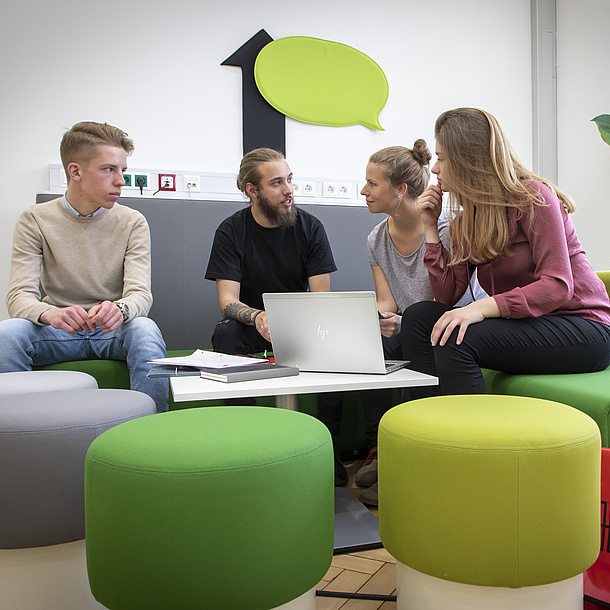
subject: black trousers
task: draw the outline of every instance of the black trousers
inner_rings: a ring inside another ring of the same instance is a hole
[[[438,302],[425,302],[415,303],[403,313],[401,333],[404,358],[411,361],[410,369],[440,377],[438,387],[411,388],[412,399],[441,394],[479,394],[487,392],[480,368],[489,368],[512,374],[553,374],[595,372],[607,368],[610,363],[610,326],[574,315],[530,317],[521,319],[489,318],[468,326],[461,345],[456,345],[457,327],[444,346],[431,346],[430,337],[434,324],[450,307]]]
[[[216,325],[212,338],[213,351],[233,355],[247,355],[272,350],[272,345],[261,336],[254,326],[250,326],[231,319],[224,319]]]

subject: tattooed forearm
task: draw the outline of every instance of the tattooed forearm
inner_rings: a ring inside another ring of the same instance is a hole
[[[247,325],[252,325],[252,319],[255,313],[260,310],[249,307],[240,303],[233,302],[228,304],[224,309],[223,314],[224,318],[236,320]]]

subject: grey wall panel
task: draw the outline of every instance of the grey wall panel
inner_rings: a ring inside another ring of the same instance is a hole
[[[147,218],[151,234],[151,254],[153,305],[149,314],[162,330],[168,349],[179,349],[184,344],[184,286],[187,280],[185,269],[185,259],[188,254],[185,248],[183,228],[184,204],[181,200],[124,198],[120,202],[139,211]]]
[[[386,216],[370,214],[367,207],[318,205],[313,205],[311,212],[323,222],[331,245],[338,270],[331,277],[331,290],[336,291],[359,290],[374,290],[373,278],[367,255],[366,238],[374,226],[380,222]]]
[[[190,348],[194,347],[203,349],[211,347],[211,337],[215,325],[222,317],[219,309],[216,282],[204,279],[215,230],[224,219],[243,207],[244,203],[205,201],[207,202],[184,202],[185,212],[183,230],[185,249],[188,253],[184,263],[185,274],[184,297],[184,323],[185,329],[183,346]]]
[[[152,285],[154,301],[150,316],[159,325],[169,349],[205,349],[211,347],[211,337],[215,324],[221,319],[215,283],[204,279],[215,230],[223,220],[245,205],[241,202],[159,199],[127,197],[121,199],[121,203],[138,210],[145,216],[150,226],[152,249]],[[331,290],[373,290],[374,286],[366,251],[366,237],[372,228],[383,219],[383,215],[371,215],[365,207],[299,204],[301,208],[312,213],[321,220],[325,227],[338,269],[331,277]],[[37,196],[37,203],[52,199],[58,195],[45,194]]]
[[[61,196],[61,194],[53,194],[45,193],[43,194],[37,194],[36,197],[36,203],[41,203],[55,199]]]

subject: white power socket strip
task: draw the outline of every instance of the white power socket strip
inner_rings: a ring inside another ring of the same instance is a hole
[[[131,180],[131,186],[124,186],[125,195],[163,198],[168,199],[182,199],[186,198],[208,200],[244,201],[244,195],[237,190],[235,182],[236,174],[230,174],[195,172],[184,172],[176,170],[129,169],[126,173]],[[360,194],[362,184],[353,180],[333,180],[314,178],[293,179],[293,185],[296,202],[306,204],[319,203],[341,205],[365,205],[364,199]],[[64,170],[60,164],[49,164],[49,188],[51,192],[64,191],[67,186]],[[175,175],[175,191],[159,191],[159,174],[168,174]],[[142,189],[142,196],[135,176],[145,176],[147,185]]]

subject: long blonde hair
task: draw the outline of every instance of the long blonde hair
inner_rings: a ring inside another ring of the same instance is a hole
[[[441,148],[449,182],[449,197],[451,210],[458,217],[452,223],[452,265],[472,258],[480,263],[511,255],[506,207],[517,207],[520,214],[528,214],[533,218],[536,205],[545,205],[538,193],[528,184],[532,179],[542,182],[555,192],[568,213],[572,213],[575,208],[571,198],[550,183],[525,168],[515,154],[495,117],[485,111],[474,108],[458,108],[444,113],[438,117],[435,126],[435,137]]]

